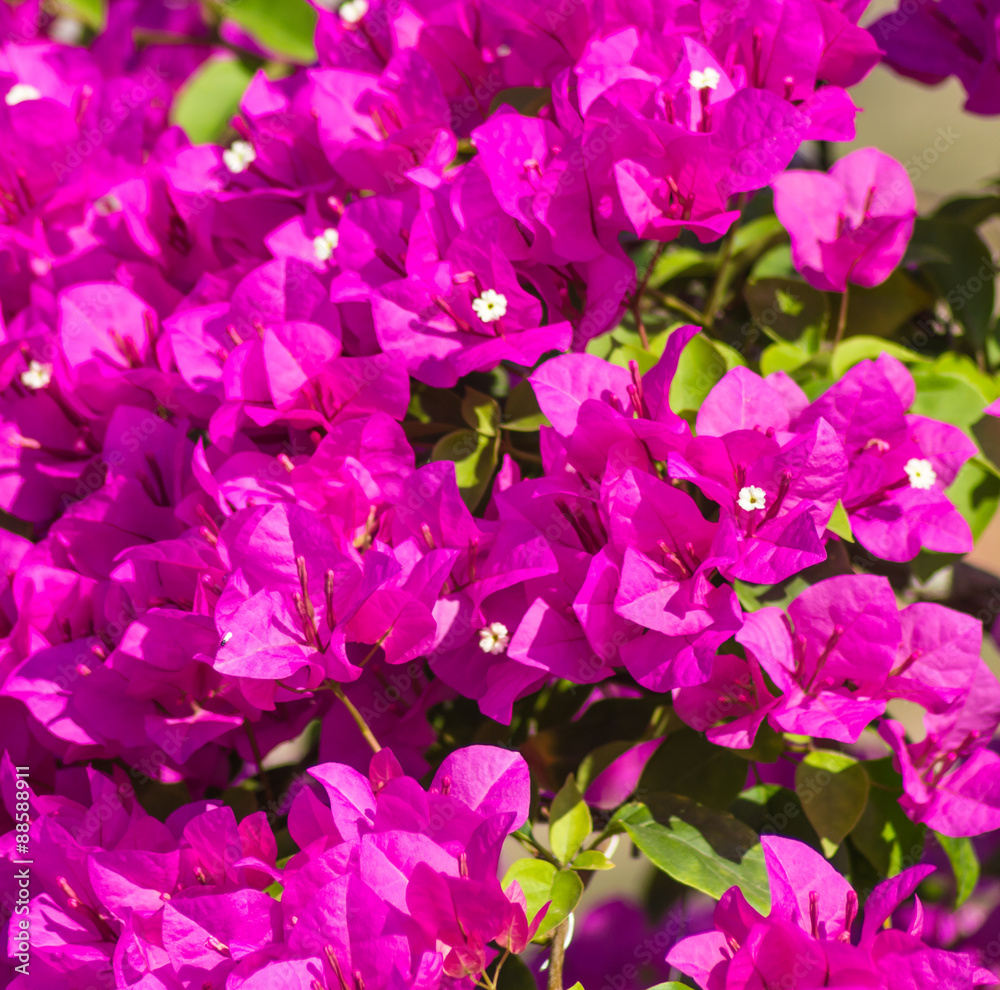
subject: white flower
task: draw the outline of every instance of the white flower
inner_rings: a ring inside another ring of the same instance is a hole
[[[507,311],[507,302],[506,297],[492,289],[487,289],[481,295],[472,301],[472,307],[476,314],[483,323],[491,323],[503,317]]]
[[[348,0],[339,7],[339,15],[344,22],[350,24],[356,24],[368,13],[369,7],[368,0]]]
[[[510,641],[508,628],[502,622],[493,622],[488,626],[479,631],[479,647],[485,653],[495,655],[504,653]]]
[[[708,89],[715,90],[718,86],[721,80],[721,74],[714,68],[710,66],[702,70],[693,69],[689,76],[689,83],[694,89],[699,90]]]
[[[503,58],[508,57],[512,52],[511,46],[505,43],[502,43],[497,46],[496,53],[497,56]]]
[[[334,228],[326,228],[321,235],[319,235],[313,239],[314,253],[317,260],[321,262],[325,262],[330,260],[339,243],[339,232]]]
[[[751,486],[742,487],[739,493],[738,504],[741,508],[747,511],[760,510],[765,510],[766,496],[764,490],[756,486]]]
[[[41,93],[37,88],[28,84],[17,83],[9,90],[5,96],[5,103],[9,106],[14,106],[23,102],[41,100]]]
[[[75,45],[81,42],[85,33],[85,25],[80,21],[71,17],[61,16],[55,19],[49,28],[48,34],[51,39],[65,45]]]
[[[911,487],[922,490],[932,489],[937,480],[937,475],[929,460],[917,458],[912,458],[905,464],[904,469],[909,478]]]
[[[21,374],[20,379],[22,384],[26,387],[32,389],[38,389],[45,388],[51,381],[53,368],[51,364],[43,364],[35,360],[31,360],[28,369]]]
[[[249,142],[238,140],[233,142],[229,149],[223,152],[223,161],[230,172],[237,174],[246,170],[256,159],[256,151]]]

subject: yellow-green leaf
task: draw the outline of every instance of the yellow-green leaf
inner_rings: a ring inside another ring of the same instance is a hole
[[[795,789],[808,819],[820,837],[824,852],[828,858],[834,854],[842,841],[858,823],[866,806],[870,786],[868,776],[863,766],[852,757],[838,751],[818,750],[807,754],[796,769]]]
[[[194,145],[222,140],[229,128],[229,122],[238,110],[243,95],[252,77],[252,70],[236,58],[218,57],[206,61],[189,79],[175,101],[172,110],[172,121],[183,128]]]
[[[550,811],[550,847],[554,855],[563,863],[570,863],[585,839],[593,830],[590,812],[571,774],[562,788],[553,800]]]
[[[831,518],[827,524],[827,529],[844,539],[850,542],[855,542],[855,540],[848,515],[842,501],[838,500],[835,507]]]

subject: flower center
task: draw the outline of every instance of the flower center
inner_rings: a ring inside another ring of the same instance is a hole
[[[507,301],[505,296],[492,289],[487,289],[478,297],[472,301],[472,307],[477,317],[484,323],[492,323],[503,317],[507,311]]]
[[[702,70],[693,69],[689,76],[689,83],[695,90],[703,90],[708,89],[715,90],[718,86],[721,80],[721,74],[714,68],[710,66]]]
[[[39,389],[47,387],[51,381],[53,368],[51,364],[43,364],[35,360],[31,360],[29,364],[28,369],[21,374],[20,379],[21,383],[26,387],[32,389]]]
[[[920,490],[927,490],[933,487],[937,481],[937,475],[930,461],[926,459],[912,458],[904,466],[911,487]]]
[[[508,628],[502,622],[493,622],[479,631],[479,647],[485,654],[498,655],[504,653],[510,641]]]
[[[256,151],[248,141],[236,140],[222,155],[224,163],[231,173],[237,174],[245,171],[256,159]]]
[[[342,20],[349,24],[356,24],[368,13],[369,7],[368,0],[348,0],[340,6],[338,12]]]
[[[739,507],[749,512],[756,510],[764,510],[766,506],[766,495],[763,489],[756,486],[750,485],[742,488],[739,493],[738,502]]]
[[[41,92],[36,88],[28,84],[21,83],[17,83],[8,91],[4,98],[7,106],[14,106],[23,102],[34,101],[41,99]]]
[[[317,260],[321,262],[327,262],[332,258],[333,254],[339,243],[339,232],[334,228],[326,228],[320,235],[316,236],[313,240],[314,253]]]

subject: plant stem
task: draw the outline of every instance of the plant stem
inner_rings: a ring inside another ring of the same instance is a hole
[[[643,349],[649,351],[648,339],[640,311],[641,300],[657,262],[666,247],[666,242],[660,242],[654,252],[646,268],[633,298],[631,307]]]
[[[705,329],[709,329],[713,327],[716,314],[721,305],[722,299],[728,283],[728,270],[738,221],[733,223],[726,235],[720,248],[717,273],[704,311],[701,315],[701,322]]]
[[[346,695],[340,685],[334,682],[331,688],[335,694],[345,705],[366,741],[375,753],[380,752],[382,748],[359,711]]]
[[[700,325],[702,320],[702,314],[692,306],[687,303],[678,297],[655,289],[650,289],[649,292],[659,301],[664,305],[680,313],[690,319],[695,323]]]
[[[510,947],[506,948],[495,969],[492,980],[492,985],[494,989],[499,985],[499,980],[500,972],[503,966],[510,954]],[[487,978],[485,973],[483,978]]]
[[[243,724],[251,749],[255,761],[257,765],[258,777],[260,781],[269,805],[273,806],[275,802],[269,779],[267,774],[263,767],[261,752],[252,728],[249,722],[244,720]]]
[[[512,836],[524,845],[537,853],[539,857],[549,862],[558,868],[561,868],[563,864],[550,852],[541,845],[533,836],[518,831]]]
[[[845,283],[845,289],[842,293],[837,325],[833,343],[834,349],[839,345],[843,338],[847,322],[849,293],[847,283]]]
[[[548,990],[563,990],[563,968],[566,938],[569,927],[569,920],[567,916],[556,928],[553,932],[549,966]]]

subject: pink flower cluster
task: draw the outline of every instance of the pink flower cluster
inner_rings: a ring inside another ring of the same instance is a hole
[[[25,917],[31,945],[30,978],[15,974],[14,962],[0,962],[4,986],[176,990],[187,986],[236,990],[297,990],[470,986],[496,952],[486,945],[492,940],[516,953],[522,951],[543,918],[527,924],[524,894],[515,882],[504,892],[496,876],[502,840],[526,820],[529,800],[529,770],[519,755],[491,747],[468,747],[445,759],[428,791],[404,773],[388,749],[374,755],[367,776],[341,764],[322,764],[309,771],[318,788],[303,783],[292,802],[287,825],[300,851],[278,865],[276,838],[263,810],[237,821],[232,809],[214,800],[187,804],[161,822],[142,810],[124,773],[110,778],[95,771],[61,770],[54,795],[31,795],[31,897],[12,923],[10,945],[16,962],[19,921]],[[18,904],[16,873],[6,871],[0,889]],[[16,859],[11,832],[0,847],[7,864]],[[6,760],[1,771],[7,800],[14,769]]]
[[[752,589],[787,582],[851,542],[862,567],[972,549],[972,531],[946,490],[979,449],[962,429],[913,412],[917,388],[907,367],[886,353],[807,393],[782,371],[762,377],[741,364],[708,382],[694,417],[671,406],[671,391],[705,339],[693,325],[671,328],[660,360],[644,373],[584,352],[588,343],[618,325],[638,286],[632,244],[727,235],[749,195],[770,186],[799,273],[824,292],[881,284],[899,264],[915,226],[913,189],[886,155],[857,151],[825,174],[785,171],[803,142],[851,140],[857,108],[847,93],[882,57],[855,0],[578,0],[360,0],[316,5],[318,64],[251,79],[228,147],[192,143],[169,114],[191,73],[267,47],[228,21],[211,30],[195,5],[162,0],[111,0],[105,29],[88,49],[45,40],[6,40],[0,48],[0,714],[0,851],[12,867],[20,828],[15,767],[30,766],[32,977],[0,962],[12,989],[469,990],[497,957],[526,949],[544,915],[521,887],[496,880],[501,844],[526,822],[533,788],[521,755],[440,736],[434,714],[471,700],[495,723],[512,724],[524,699],[562,680],[589,697],[655,693],[711,742],[746,752],[762,728],[851,745],[873,726],[894,754],[909,818],[954,838],[1000,829],[1000,686],[980,657],[981,623],[932,603],[900,607],[887,580],[844,566],[779,608],[757,602]],[[774,907],[766,919],[732,893],[719,904],[716,932],[679,943],[669,960],[711,990],[760,987],[797,957],[808,961],[799,986],[913,987],[931,978],[955,990],[983,982],[976,966],[881,924],[924,875],[906,872],[875,891],[857,933],[858,896],[801,845],[766,843]],[[241,785],[318,729],[318,760],[287,806],[241,818],[213,795]],[[584,804],[610,812],[630,798],[659,738],[629,747],[589,784]],[[538,402],[538,455],[500,441],[515,389]],[[127,776],[195,798],[162,821],[142,809]],[[32,0],[0,6],[0,34],[26,39],[45,11]],[[482,442],[500,455],[475,495],[455,467]],[[430,448],[436,403],[463,417],[451,457]],[[927,736],[913,743],[885,708],[898,699],[924,706]],[[422,788],[435,742],[451,751]],[[495,397],[476,391],[493,374],[504,380]]]

